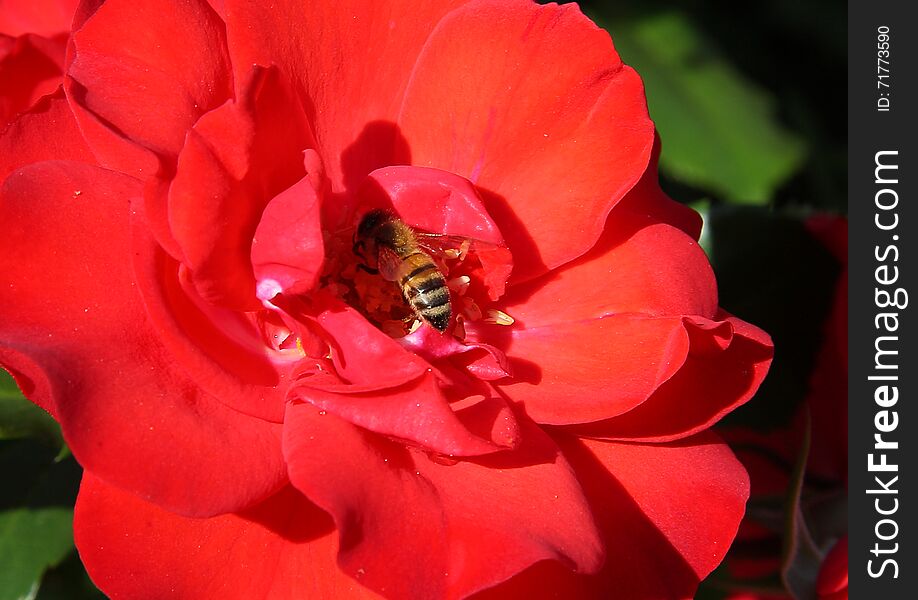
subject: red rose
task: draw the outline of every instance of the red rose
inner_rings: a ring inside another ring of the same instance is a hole
[[[31,106],[39,98],[54,91],[61,84],[65,46],[69,33],[71,20],[78,0],[0,0],[0,131],[17,114]]]
[[[111,0],[76,17],[64,89],[17,120],[0,139],[3,215],[0,359],[30,397],[54,415],[85,472],[75,517],[76,543],[94,581],[113,598],[366,596],[460,598],[486,590],[495,597],[610,593],[629,598],[686,598],[722,558],[736,531],[748,492],[747,476],[728,448],[706,428],[755,392],[771,359],[771,341],[759,330],[718,310],[714,277],[697,243],[698,216],[663,196],[657,185],[654,133],[637,74],[620,62],[608,37],[574,7],[491,0],[464,2],[224,2],[218,12],[202,1]],[[390,207],[406,224],[458,244],[435,255],[449,282],[452,317],[444,334],[425,324],[410,333],[400,319],[412,316],[394,283],[366,272],[352,248],[357,220],[376,207]]]

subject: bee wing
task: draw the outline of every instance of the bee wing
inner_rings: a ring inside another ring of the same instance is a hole
[[[378,248],[378,271],[383,278],[388,281],[396,281],[401,261],[397,253],[389,247],[380,245]]]
[[[469,252],[481,252],[498,248],[498,245],[476,239],[455,235],[427,233],[415,231],[415,235],[418,245],[430,253],[451,258],[465,259]]]

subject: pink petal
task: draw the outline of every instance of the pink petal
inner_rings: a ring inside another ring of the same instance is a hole
[[[472,252],[481,265],[481,272],[477,274],[491,299],[496,299],[503,295],[507,279],[512,269],[512,258],[501,233],[488,214],[475,188],[466,179],[438,169],[402,166],[396,166],[376,170],[371,173],[358,198],[361,205],[357,210],[364,211],[374,208],[390,208],[409,225],[422,231],[466,238],[473,244]]]
[[[325,253],[321,228],[318,200],[311,182],[307,176],[269,201],[262,214],[252,242],[251,251],[251,262],[257,282],[275,282],[286,294],[301,294],[311,291],[316,285],[320,276]]]

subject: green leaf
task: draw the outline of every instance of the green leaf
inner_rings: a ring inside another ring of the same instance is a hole
[[[764,204],[771,199],[776,189],[802,166],[805,156],[805,144],[779,124],[770,92],[755,85],[744,77],[705,38],[684,14],[673,10],[636,15],[609,17],[608,24],[615,44],[624,61],[635,68],[644,80],[651,115],[662,138],[661,168],[665,174],[684,183],[711,191],[733,203]]]
[[[73,552],[72,525],[73,507],[82,471],[72,457],[58,462],[55,458],[58,450],[34,439],[0,440],[0,513],[0,600],[30,598],[41,589],[44,572],[58,564]]]
[[[51,446],[59,449],[63,452],[64,442],[58,425],[51,416],[42,409],[23,397],[12,377],[5,371],[0,368],[0,440],[31,438],[38,439]]]
[[[30,599],[35,597],[43,574],[46,569],[60,563],[73,549],[72,526],[73,510],[61,507],[44,507],[35,509],[25,508],[13,509],[0,512],[0,556],[4,557],[0,573],[0,599]]]
[[[77,553],[73,550],[61,564],[47,571],[41,583],[36,600],[105,600],[105,596],[97,589],[85,571]]]

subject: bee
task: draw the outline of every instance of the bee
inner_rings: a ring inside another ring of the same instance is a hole
[[[450,294],[445,277],[425,247],[431,249],[432,245],[427,238],[452,238],[452,236],[441,236],[416,231],[388,210],[376,209],[365,214],[358,225],[354,238],[353,252],[368,262],[363,268],[372,273],[379,273],[385,280],[395,282],[399,285],[404,299],[417,317],[442,333],[447,328],[452,312]]]

